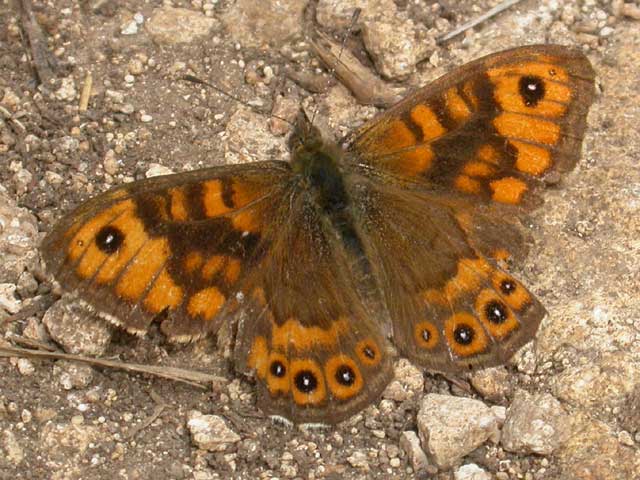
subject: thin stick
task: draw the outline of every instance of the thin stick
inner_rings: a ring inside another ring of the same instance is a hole
[[[467,22],[453,30],[441,36],[437,39],[437,43],[439,44],[443,43],[456,36],[472,28],[490,18],[498,14],[516,4],[522,0],[506,0],[502,2],[478,17]]]
[[[42,29],[38,23],[33,13],[31,0],[18,0],[18,6],[20,11],[21,25],[29,43],[34,67],[41,83],[46,84],[55,77],[55,72],[58,68],[57,59],[48,51],[46,37]]]
[[[343,37],[337,57],[336,63],[333,64],[328,72],[331,77],[336,73],[335,67],[340,61],[346,45],[347,40],[355,26],[361,14],[361,9],[356,7],[352,15],[351,21]],[[310,120],[310,124],[313,125],[318,111],[318,106],[316,103],[316,107],[313,112],[312,116]]]
[[[196,371],[164,366],[156,366],[122,362],[88,357],[77,355],[54,352],[45,352],[37,350],[12,347],[0,347],[0,357],[26,357],[46,359],[61,359],[94,365],[100,367],[118,369],[130,372],[135,372],[148,374],[167,379],[188,384],[203,389],[207,388],[204,384],[218,383],[217,384],[228,382],[225,378],[220,377]]]
[[[88,71],[85,77],[85,79],[79,102],[79,111],[83,112],[87,110],[91,94],[92,86],[92,72]]]

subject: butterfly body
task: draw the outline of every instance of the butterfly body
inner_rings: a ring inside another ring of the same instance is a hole
[[[544,45],[512,49],[471,62],[423,88],[369,122],[339,145],[324,139],[315,127],[302,120],[291,139],[291,162],[276,161],[211,168],[141,181],[118,187],[83,204],[56,226],[42,244],[47,266],[63,286],[74,291],[102,315],[134,333],[143,333],[154,319],[171,339],[185,341],[218,331],[225,321],[235,325],[234,362],[238,370],[255,376],[261,410],[298,423],[336,423],[377,399],[392,377],[393,361],[399,354],[432,371],[455,372],[504,363],[534,335],[546,311],[537,299],[507,270],[507,263],[522,260],[527,247],[517,218],[539,204],[544,175],[569,171],[578,159],[588,109],[594,94],[594,72],[583,54],[563,47]]]

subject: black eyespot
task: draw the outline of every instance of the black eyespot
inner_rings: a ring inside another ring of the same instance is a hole
[[[302,370],[296,374],[294,380],[296,388],[300,391],[304,393],[310,393],[317,389],[318,384],[318,380],[314,374],[310,371],[306,370]]]
[[[375,351],[369,346],[365,346],[363,349],[363,351],[364,355],[370,359],[375,359],[376,355]]]
[[[505,322],[508,317],[508,313],[503,303],[496,300],[491,300],[485,307],[485,312],[487,317],[489,321],[495,324],[500,324]]]
[[[512,280],[504,279],[500,284],[500,290],[501,290],[503,294],[508,295],[512,294],[516,289],[516,284]]]
[[[112,254],[116,252],[121,246],[124,239],[124,235],[118,228],[111,226],[105,226],[100,230],[96,236],[95,241],[98,248],[105,253]]]
[[[423,329],[421,333],[422,338],[424,341],[428,343],[430,341],[431,337],[432,336],[430,331],[427,329]]]
[[[286,368],[281,361],[277,360],[276,360],[271,363],[270,368],[270,372],[273,376],[281,378],[285,376],[286,372]]]
[[[335,377],[337,382],[341,384],[347,386],[352,386],[356,379],[356,375],[352,368],[347,365],[342,365],[336,370]]]
[[[543,80],[538,77],[532,76],[522,76],[519,81],[519,91],[526,106],[531,107],[536,106],[539,101],[545,97],[545,86]]]
[[[475,333],[473,328],[465,324],[461,324],[454,329],[453,335],[456,342],[462,345],[468,345],[472,343],[475,336]]]

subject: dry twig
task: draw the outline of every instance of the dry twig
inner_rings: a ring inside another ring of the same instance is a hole
[[[25,357],[45,359],[61,359],[83,363],[100,367],[124,370],[124,371],[142,373],[168,379],[173,381],[185,383],[203,389],[208,388],[204,385],[227,383],[227,379],[197,371],[164,366],[158,366],[130,363],[112,360],[101,359],[57,352],[49,352],[31,349],[12,347],[0,347],[0,357]]]
[[[342,49],[340,44],[334,42],[327,36],[319,33],[319,39],[313,41],[312,45],[317,55],[336,75],[340,80],[353,94],[361,104],[385,107],[395,104],[402,98],[401,90],[393,88],[372,73],[367,67],[363,66],[357,58],[346,49]]]
[[[38,23],[33,13],[31,0],[17,0],[18,5],[20,12],[21,26],[27,37],[29,44],[33,62],[38,77],[43,84],[46,84],[55,77],[55,73],[58,68],[58,64],[56,58],[49,52],[45,35],[42,29]]]

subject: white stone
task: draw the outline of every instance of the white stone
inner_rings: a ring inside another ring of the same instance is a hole
[[[418,428],[423,449],[439,468],[449,468],[457,463],[463,457],[490,439],[496,443],[499,437],[499,422],[495,415],[488,406],[477,400],[446,395],[430,394],[423,399],[417,418]]]
[[[239,442],[241,438],[239,435],[228,427],[222,417],[215,415],[203,415],[201,412],[193,410],[188,413],[188,417],[187,426],[190,432],[193,443],[199,448],[210,451],[224,451],[230,444]]]

